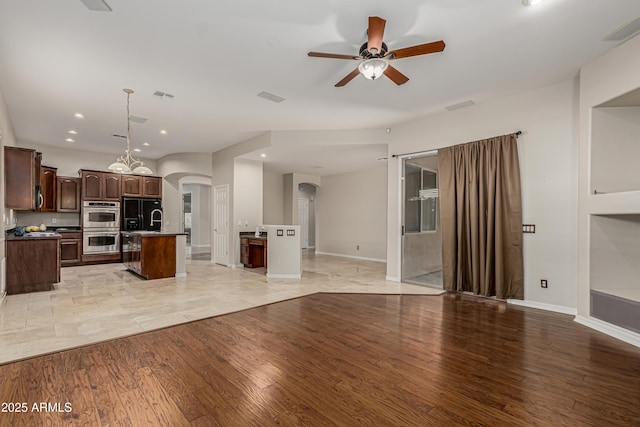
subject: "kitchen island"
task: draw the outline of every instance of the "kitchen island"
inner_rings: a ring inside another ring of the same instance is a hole
[[[186,233],[180,233],[145,231],[122,231],[122,261],[126,268],[144,279],[156,279],[172,277],[186,277]]]

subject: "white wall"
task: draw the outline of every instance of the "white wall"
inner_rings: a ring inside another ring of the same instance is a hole
[[[284,219],[284,175],[276,172],[264,170],[263,181],[263,224],[285,224]]]
[[[595,190],[602,193],[617,192],[636,190],[640,190],[640,168],[637,163],[640,158],[640,107],[612,107],[608,108],[593,108],[592,113],[591,176],[591,193]]]
[[[387,196],[387,169],[385,164],[377,167],[352,173],[323,177],[321,186],[317,188],[316,220],[318,233],[316,237],[316,252],[379,260],[384,260],[386,256]]]
[[[3,224],[2,232],[0,235],[0,300],[4,296],[6,287],[5,284],[4,268],[5,262],[5,229],[13,228],[13,212],[10,210],[5,210],[4,181],[4,146],[15,146],[16,143],[13,129],[3,96],[2,92],[0,92],[0,163],[2,171],[0,174],[0,212],[2,216]]]
[[[633,290],[640,291],[640,265],[638,261],[640,257],[640,215],[613,215],[607,216],[600,215],[592,217],[590,231],[591,235],[590,254],[590,275],[591,289],[604,291],[627,290]]]
[[[239,260],[239,237],[237,228],[237,220],[235,217],[235,203],[233,198],[238,190],[235,187],[235,182],[236,176],[234,172],[236,157],[268,147],[271,143],[271,133],[266,133],[256,137],[213,153],[212,158],[212,188],[221,185],[228,185],[230,198],[229,211],[229,224],[234,224],[230,229],[230,233],[228,241],[230,258],[228,262],[230,266],[240,265]],[[260,215],[262,215],[262,197],[260,199]],[[262,190],[262,175],[260,175],[260,193]],[[212,204],[211,209],[214,216],[213,203],[213,196],[211,202]],[[215,218],[212,217],[212,223],[215,223]],[[214,241],[213,234],[211,240]],[[236,177],[240,180],[240,176]]]
[[[152,168],[157,175],[166,176],[176,174],[211,177],[212,169],[212,153],[177,153],[165,156],[158,160],[156,169]]]
[[[263,166],[262,162],[236,158],[234,168],[234,186],[235,190],[233,194],[234,215],[232,236],[238,243],[234,252],[234,265],[240,265],[239,236],[239,232],[244,231],[255,231],[257,226],[262,225],[263,215]]]
[[[572,79],[542,89],[424,118],[393,127],[390,138],[388,218],[387,275],[389,279],[398,280],[400,276],[400,198],[399,159],[390,156],[408,152],[425,151],[519,131],[523,132],[518,141],[521,169],[523,204],[523,223],[536,224],[536,234],[524,235],[525,300],[570,308],[576,307],[577,232],[576,225],[577,203],[577,136],[575,132],[575,104],[577,97],[576,81]],[[548,279],[549,288],[542,289],[539,283],[541,278]]]
[[[19,140],[18,146],[26,148],[34,149],[42,153],[42,164],[48,166],[57,168],[57,176],[79,177],[78,170],[83,169],[106,171],[108,166],[116,159],[116,155],[86,151],[78,144],[71,145],[67,148],[58,147]],[[156,173],[157,169],[157,165],[155,160],[142,159],[146,165]]]
[[[320,186],[322,180],[320,176],[294,173],[284,175],[285,184],[284,191],[285,191],[284,198],[284,224],[298,225],[299,220],[298,203],[299,185],[305,183]]]
[[[590,241],[590,213],[640,213],[639,196],[637,192],[608,195],[590,195],[591,172],[590,163],[591,140],[593,136],[591,130],[591,116],[593,108],[622,95],[640,88],[640,37],[636,36],[581,68],[580,73],[580,133],[579,172],[578,259],[578,316],[586,318],[590,317]],[[612,140],[612,150],[617,148]],[[636,342],[640,342],[640,336],[636,336]]]

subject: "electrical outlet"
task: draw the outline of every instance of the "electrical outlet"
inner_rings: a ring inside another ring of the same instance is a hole
[[[52,218],[51,220],[52,224],[56,224],[57,220],[56,218]]]
[[[360,246],[358,244],[356,247],[356,250],[359,250]]]
[[[541,279],[540,283],[542,288],[548,288],[548,284],[546,279]]]

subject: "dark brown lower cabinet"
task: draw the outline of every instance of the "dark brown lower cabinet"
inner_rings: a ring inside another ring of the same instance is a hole
[[[248,268],[252,268],[267,267],[267,242],[266,238],[259,238],[241,237],[241,263]]]
[[[60,232],[61,236],[60,243],[60,262],[61,266],[69,266],[80,265],[82,262],[82,232]]]
[[[60,236],[53,237],[23,237],[7,238],[6,243],[6,289],[8,295],[51,290],[54,283],[60,282]]]

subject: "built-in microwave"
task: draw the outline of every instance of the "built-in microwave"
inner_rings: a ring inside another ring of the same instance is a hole
[[[83,229],[101,228],[120,229],[120,202],[90,201],[84,201],[83,206]]]

